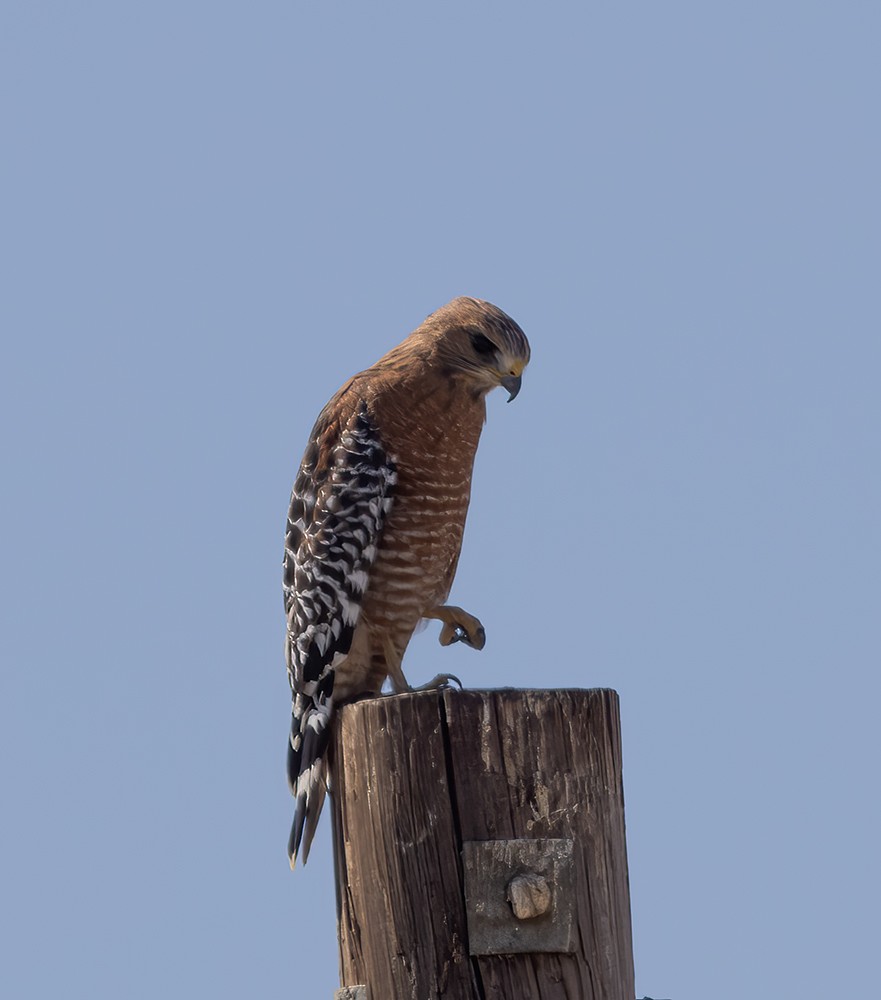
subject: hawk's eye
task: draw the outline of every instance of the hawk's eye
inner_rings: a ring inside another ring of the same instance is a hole
[[[472,332],[470,335],[473,348],[478,355],[487,356],[496,352],[496,346],[487,337],[480,333]]]

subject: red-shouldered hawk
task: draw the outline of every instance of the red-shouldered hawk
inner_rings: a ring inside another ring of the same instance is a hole
[[[441,619],[443,645],[459,640],[480,649],[486,640],[480,621],[458,608],[444,605],[455,575],[470,496],[473,462],[485,415],[485,394],[500,384],[515,398],[531,353],[525,334],[509,316],[488,302],[462,296],[433,313],[413,333],[371,367],[350,379],[325,406],[313,429],[292,493],[284,555],[284,596],[287,621],[286,662],[293,695],[291,732],[287,763],[290,786],[297,803],[288,849],[292,869],[300,848],[305,863],[325,795],[325,757],[334,705],[359,695],[379,693],[387,676],[396,692],[409,689],[400,665],[410,639],[421,618]]]

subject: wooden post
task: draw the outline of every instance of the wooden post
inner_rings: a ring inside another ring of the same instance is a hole
[[[335,733],[332,800],[337,878],[341,982],[346,986],[364,985],[367,1000],[629,1000],[635,997],[624,823],[618,695],[611,690],[485,691],[443,690],[367,700],[342,707]]]

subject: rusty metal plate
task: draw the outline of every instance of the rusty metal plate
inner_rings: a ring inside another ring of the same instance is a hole
[[[462,849],[469,945],[471,955],[494,955],[524,953],[570,953],[576,951],[574,846],[572,839],[537,839],[533,840],[473,841],[464,843]]]

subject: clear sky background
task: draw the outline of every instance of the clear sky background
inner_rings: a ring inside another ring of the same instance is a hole
[[[621,695],[637,994],[681,1000],[824,1000],[873,996],[878,987],[881,422],[881,59],[881,11],[877,4],[796,2],[515,4],[73,3],[5,0],[0,9],[3,516],[0,887],[0,994],[12,998],[284,997],[329,1000],[338,982],[329,828],[323,823],[308,867],[291,874],[284,854],[292,808],[283,770],[290,707],[282,656],[281,551],[289,490],[313,419],[331,393],[453,295],[490,298],[517,319],[531,339],[534,357],[515,405],[492,395],[454,600],[481,615],[489,635],[485,651],[439,648],[434,623],[414,639],[406,665],[414,683],[446,668],[473,686],[613,686]]]

